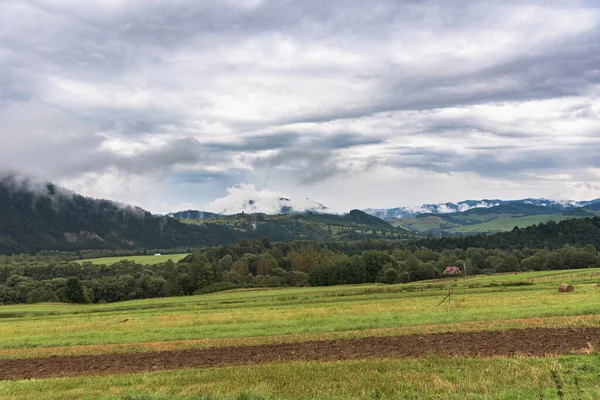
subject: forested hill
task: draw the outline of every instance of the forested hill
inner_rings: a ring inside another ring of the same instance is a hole
[[[231,242],[240,238],[231,228],[219,225],[190,226],[172,218],[155,216],[139,208],[121,205],[110,201],[87,198],[67,191],[52,184],[34,185],[8,177],[0,178],[0,253],[7,254],[36,252],[42,250],[61,250],[70,251],[82,249],[127,248],[166,248],[213,245]]]
[[[569,219],[557,223],[553,221],[523,228],[515,228],[511,231],[489,235],[484,235],[457,237],[447,237],[431,239],[421,239],[416,242],[417,245],[433,249],[440,249],[459,248],[463,249],[472,248],[505,249],[540,248],[557,249],[567,245],[582,247],[590,244],[600,249],[600,217]]]
[[[157,216],[139,208],[118,204],[111,201],[88,198],[65,190],[52,184],[34,184],[13,178],[0,176],[0,254],[33,253],[43,250],[73,251],[95,249],[186,249],[225,244],[244,239],[256,239],[266,236],[273,241],[284,242],[299,240],[357,240],[369,238],[399,238],[405,236],[404,230],[395,228],[380,219],[356,210],[345,216],[321,214],[302,214],[275,216],[268,216],[261,214],[250,214],[199,220],[181,220],[167,216]],[[189,213],[185,216],[196,216]]]

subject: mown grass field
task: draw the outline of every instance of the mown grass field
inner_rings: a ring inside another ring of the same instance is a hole
[[[424,333],[499,330],[510,328],[600,326],[600,291],[594,269],[565,271],[547,271],[440,280],[403,285],[366,285],[319,288],[299,288],[243,290],[199,296],[142,300],[100,305],[39,304],[0,307],[0,359],[70,355],[118,353],[264,344]],[[559,376],[574,398],[600,398],[600,358],[593,348],[588,354],[540,359],[519,358],[495,359],[430,358],[417,360],[371,360],[318,363],[303,362],[146,373],[142,374],[0,382],[0,398],[128,398],[135,399],[188,398],[230,398],[289,399],[312,398],[324,399],[395,398],[486,399],[507,398],[557,398],[555,378]],[[575,293],[557,293],[557,283],[574,282]],[[438,305],[451,286],[453,290],[450,304]]]
[[[449,400],[476,399],[558,399],[556,376],[564,399],[596,399],[600,397],[600,361],[598,355],[537,359],[468,359],[431,357],[419,360],[371,360],[329,363],[305,362],[218,368],[199,370],[185,370],[127,375],[69,378],[51,380],[0,382],[0,398],[20,400],[40,400],[52,398],[69,399],[127,399],[134,400],[185,399],[221,400],[314,399],[324,400],[335,399],[445,399]]]
[[[86,262],[90,262],[97,265],[103,264],[106,265],[110,265],[118,262],[124,260],[132,261],[138,264],[147,265],[151,265],[163,263],[170,259],[175,263],[184,258],[188,253],[182,254],[165,254],[158,256],[151,255],[135,256],[122,256],[110,257],[87,259],[81,260],[77,260],[80,264]]]

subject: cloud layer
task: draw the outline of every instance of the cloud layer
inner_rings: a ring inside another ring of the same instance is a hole
[[[287,193],[293,198],[314,198],[338,212],[359,207],[384,207],[475,198],[556,197],[590,198],[600,196],[600,40],[600,10],[592,1],[541,1],[527,0],[484,2],[462,1],[279,1],[113,0],[93,3],[70,0],[6,0],[0,3],[0,168],[53,180],[86,194],[135,203],[161,213],[184,207],[202,208],[238,184],[251,184],[262,190]]]
[[[285,194],[267,189],[260,190],[251,184],[242,184],[227,189],[228,194],[224,197],[216,199],[207,206],[208,211],[225,214],[234,214],[242,212],[247,213],[258,213],[275,214],[291,212],[303,212],[307,211],[316,212],[322,212],[326,210],[326,207],[307,198],[303,199],[292,199],[285,197]]]

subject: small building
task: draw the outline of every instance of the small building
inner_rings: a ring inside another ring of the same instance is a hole
[[[444,275],[460,275],[461,273],[461,271],[459,267],[453,266],[447,266],[443,272]]]

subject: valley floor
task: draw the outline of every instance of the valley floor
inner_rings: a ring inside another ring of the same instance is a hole
[[[592,270],[514,274],[434,281],[404,285],[366,285],[319,288],[244,290],[200,296],[145,300],[99,305],[42,304],[0,307],[0,398],[15,399],[291,399],[435,398],[440,399],[593,399],[600,398],[600,287]],[[575,293],[558,293],[557,283],[575,283]],[[451,289],[451,302],[440,303]]]

